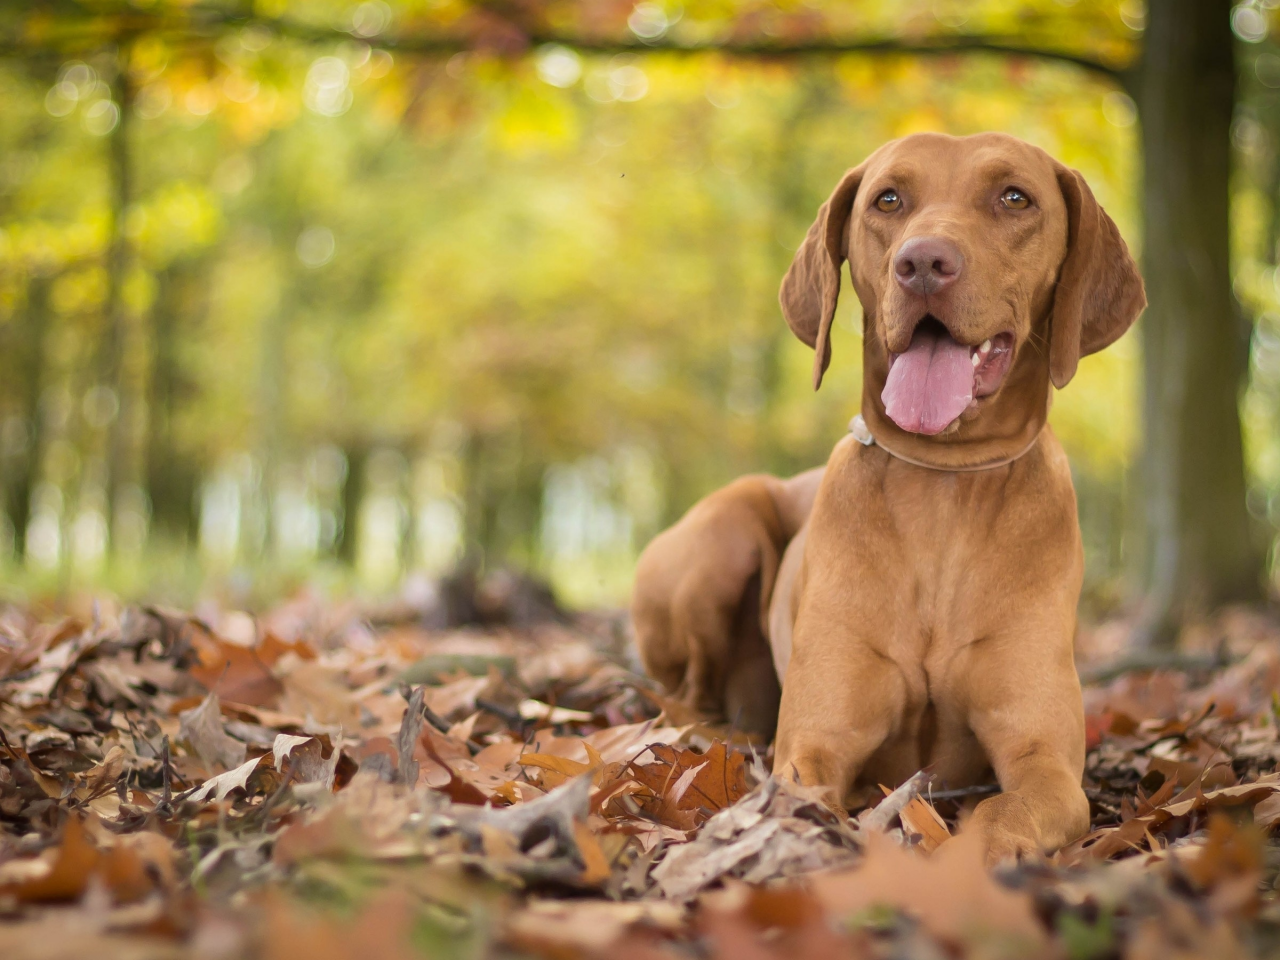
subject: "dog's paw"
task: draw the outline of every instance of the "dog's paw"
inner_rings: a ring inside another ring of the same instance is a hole
[[[773,772],[775,777],[808,789],[812,792],[813,798],[842,819],[849,817],[843,792],[833,784],[838,779],[833,775],[831,761],[824,753],[817,751],[804,751],[791,760],[775,760]]]
[[[986,837],[986,866],[991,868],[1020,861],[1040,858],[1042,854],[1039,843],[1033,838],[1010,833],[996,832]]]
[[[975,809],[967,829],[977,831],[983,839],[988,867],[1022,860],[1037,859],[1043,856],[1043,845],[1038,828],[1025,800],[1015,793],[998,795],[983,801]]]

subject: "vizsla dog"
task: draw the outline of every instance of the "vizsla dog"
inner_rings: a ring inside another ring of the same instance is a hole
[[[822,470],[788,481],[748,476],[709,496],[647,548],[638,566],[632,611],[645,667],[689,705],[768,735],[773,729],[778,680],[761,666],[767,640],[780,685],[773,772],[821,789],[832,808],[845,807],[869,784],[897,784],[925,765],[950,787],[976,783],[993,771],[1003,792],[980,802],[971,814],[992,862],[1056,849],[1087,830],[1090,809],[1081,787],[1085,748],[1081,694],[1072,647],[1084,561],[1068,462],[1046,420],[1053,388],[1066,387],[1081,358],[1118,339],[1145,306],[1143,284],[1126,245],[1080,175],[1031,145],[998,133],[962,138],[924,133],[889,143],[845,175],[821,208],[781,286],[781,310],[794,333],[815,351],[815,389],[830,361],[829,335],[845,259],[864,314],[862,410]]]

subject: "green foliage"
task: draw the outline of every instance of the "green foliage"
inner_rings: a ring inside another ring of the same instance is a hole
[[[1102,910],[1094,922],[1090,923],[1071,910],[1063,910],[1057,917],[1055,924],[1071,960],[1093,960],[1112,955],[1116,948],[1116,936],[1114,928],[1114,916],[1110,910]]]
[[[11,501],[9,531],[34,561],[95,576],[107,535],[127,554],[129,523],[202,545],[211,563],[359,555],[375,580],[408,565],[448,566],[461,550],[549,569],[580,600],[625,592],[629,559],[646,538],[714,486],[749,470],[795,472],[823,461],[859,404],[859,312],[849,291],[839,312],[832,371],[817,397],[808,386],[811,353],[787,333],[775,303],[777,284],[816,210],[839,175],[884,140],[919,130],[1009,130],[1082,170],[1135,249],[1137,155],[1132,102],[1104,74],[1062,62],[990,53],[922,57],[873,53],[767,58],[643,49],[644,31],[657,46],[876,41],[919,45],[976,36],[1123,69],[1135,59],[1142,12],[1130,3],[785,3],[750,10],[733,3],[648,4],[603,15],[582,3],[532,3],[519,27],[526,38],[588,38],[600,54],[544,43],[525,56],[497,57],[511,29],[463,2],[296,0],[194,4],[157,1],[107,7],[0,5],[12,52],[0,72],[0,333],[16,375],[0,386],[0,481]],[[1111,517],[1135,443],[1137,344],[1134,336],[1087,362],[1054,406],[1053,422]],[[1269,427],[1273,400],[1248,399],[1259,476],[1280,483]],[[1269,224],[1271,193],[1242,192],[1242,222]],[[1242,284],[1265,288],[1271,274],[1244,263]],[[128,209],[117,210],[123,153]],[[119,235],[124,265],[112,268],[112,238]],[[13,495],[29,486],[30,517]]]

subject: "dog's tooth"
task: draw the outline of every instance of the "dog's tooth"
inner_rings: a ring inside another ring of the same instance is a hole
[[[972,356],[972,364],[975,369],[982,363],[982,358],[976,351]]]
[[[992,342],[990,339],[986,339],[982,344],[979,349],[980,352],[984,354],[990,351],[992,347]]]

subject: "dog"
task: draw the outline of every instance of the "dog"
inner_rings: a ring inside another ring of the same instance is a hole
[[[1081,176],[1030,144],[997,132],[958,138],[930,132],[890,142],[845,174],[818,212],[780,287],[781,313],[796,336],[815,351],[813,383],[818,388],[830,361],[830,334],[845,260],[863,311],[863,391],[861,411],[822,469],[785,481],[755,475],[712,493],[647,547],[638,564],[632,605],[637,644],[646,669],[691,708],[767,736],[775,731],[773,772],[817,789],[830,808],[845,811],[877,784],[898,784],[925,766],[950,788],[980,783],[994,774],[1002,791],[976,804],[970,817],[992,863],[1049,852],[1079,838],[1089,827],[1089,805],[1082,788],[1085,742],[1082,697],[1072,653],[1084,558],[1068,461],[1047,420],[1052,391],[1070,383],[1080,358],[1109,346],[1130,327],[1147,303],[1142,279],[1122,237]],[[775,670],[762,669],[765,649]]]

